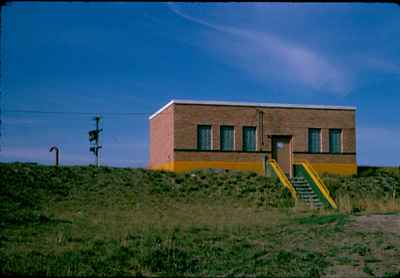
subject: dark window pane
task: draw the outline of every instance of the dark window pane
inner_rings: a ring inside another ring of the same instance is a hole
[[[256,127],[243,127],[243,150],[246,151],[256,151]]]
[[[340,153],[341,151],[341,129],[330,129],[329,132],[329,151],[332,153]]]
[[[234,127],[232,126],[221,126],[220,131],[220,149],[224,151],[229,151],[234,150]]]
[[[310,128],[309,131],[309,138],[308,142],[309,148],[309,152],[313,153],[317,153],[320,152],[320,129],[314,128]]]
[[[201,150],[211,150],[211,126],[207,125],[199,125],[198,128],[198,135],[197,133],[198,149]]]

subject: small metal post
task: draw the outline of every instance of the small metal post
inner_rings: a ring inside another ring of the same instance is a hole
[[[59,151],[58,147],[54,146],[52,146],[49,151],[49,152],[53,152],[51,151],[55,150],[56,158],[56,162],[55,166],[58,167],[59,165]]]

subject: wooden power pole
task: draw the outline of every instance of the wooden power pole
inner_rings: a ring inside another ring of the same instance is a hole
[[[91,144],[90,151],[94,153],[95,155],[95,162],[97,167],[99,167],[100,163],[100,159],[99,158],[100,154],[100,150],[102,147],[100,144],[100,132],[104,131],[102,130],[104,129],[100,129],[100,122],[101,118],[100,116],[96,116],[94,119],[96,122],[96,129],[94,130],[89,131],[89,139]]]

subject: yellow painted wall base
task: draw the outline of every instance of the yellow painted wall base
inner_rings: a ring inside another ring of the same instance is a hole
[[[174,171],[174,162],[167,162],[169,163],[164,163],[150,166],[149,168],[153,170],[161,170],[170,171]]]
[[[170,171],[183,172],[190,171],[198,169],[207,169],[211,168],[218,169],[225,169],[247,171],[257,172],[258,174],[263,175],[265,173],[263,161],[255,162],[243,162],[221,161],[177,161],[160,164],[150,167],[151,169],[156,170],[163,170]],[[322,164],[318,163],[312,163],[313,168],[320,174],[322,173],[326,173],[342,175],[352,175],[357,174],[357,164],[348,164],[326,163]]]
[[[175,171],[179,172],[188,171],[196,169],[205,169],[209,168],[224,169],[236,170],[247,171],[251,171],[256,172],[262,175],[264,174],[264,165],[262,161],[258,162],[240,162],[218,161],[175,161]]]
[[[352,175],[357,174],[357,164],[352,164],[346,163],[346,164],[326,163],[322,164],[316,163],[311,163],[314,169],[320,174],[325,173],[343,175]]]
[[[198,169],[227,169],[234,170],[249,171],[256,172],[261,175],[264,175],[264,166],[263,161],[255,162],[241,162],[219,161],[177,161],[173,162],[157,165],[150,168],[152,169],[157,170],[167,170],[179,172],[183,172],[190,171]]]

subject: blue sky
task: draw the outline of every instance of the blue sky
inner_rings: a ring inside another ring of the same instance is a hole
[[[226,3],[220,4],[126,3],[9,3],[2,8],[2,110],[20,110],[152,113],[172,99],[220,100],[357,106],[357,158],[360,165],[400,165],[400,30],[400,6],[392,4],[276,4]],[[47,114],[25,114],[4,111],[3,116],[0,161],[32,161],[52,165],[55,156],[47,151],[54,144],[61,148],[61,164],[87,164],[95,162],[90,152],[87,132],[95,126],[91,115]],[[105,115],[103,119],[103,148],[101,160],[105,165],[143,167],[148,163],[148,115]]]

